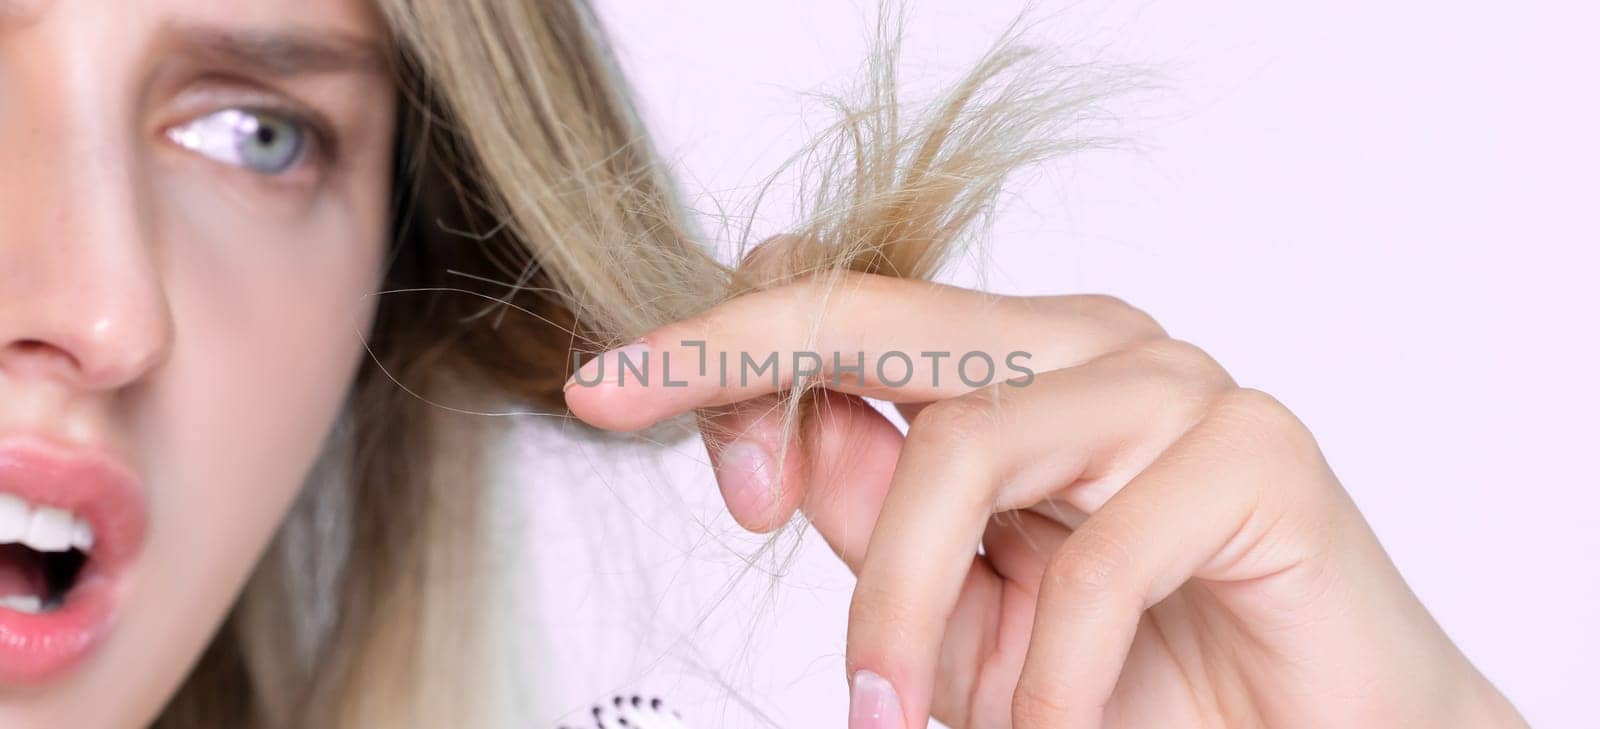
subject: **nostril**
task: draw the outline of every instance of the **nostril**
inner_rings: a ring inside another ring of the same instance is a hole
[[[76,359],[61,348],[46,341],[29,339],[16,342],[11,346],[19,356],[33,358],[66,360],[70,362]]]
[[[0,369],[10,370],[14,373],[22,372],[43,373],[70,371],[78,366],[78,361],[71,353],[49,342],[35,339],[14,341],[0,350]]]

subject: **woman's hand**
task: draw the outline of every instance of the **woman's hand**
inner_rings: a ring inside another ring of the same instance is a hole
[[[923,727],[931,716],[956,729],[1096,727],[1524,727],[1516,712],[1456,649],[1404,583],[1300,421],[1270,395],[1240,387],[1201,349],[1168,337],[1147,315],[1117,300],[1096,296],[1006,297],[935,284],[853,273],[832,285],[797,283],[740,296],[699,316],[658,329],[631,347],[609,353],[568,385],[567,402],[575,415],[597,427],[628,431],[698,409],[726,503],[740,524],[762,532],[778,527],[799,507],[858,577],[850,611],[846,663],[852,686],[851,727]],[[799,375],[825,387],[805,402],[804,432],[784,441],[782,395]],[[862,398],[896,402],[911,424],[905,436]],[[618,385],[619,357],[648,365],[644,385],[631,369]],[[758,366],[776,352],[775,370],[740,367],[742,353]],[[781,475],[772,464],[786,448]]]

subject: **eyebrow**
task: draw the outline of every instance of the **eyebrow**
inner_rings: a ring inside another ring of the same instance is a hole
[[[172,32],[170,49],[215,59],[233,66],[277,77],[337,72],[387,73],[390,67],[388,53],[379,44],[344,34],[302,29],[265,31],[226,29],[206,26],[176,28]]]

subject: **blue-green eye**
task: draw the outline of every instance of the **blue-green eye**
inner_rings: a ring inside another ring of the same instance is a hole
[[[167,136],[180,146],[219,161],[268,175],[280,174],[292,168],[303,157],[308,131],[295,121],[268,113],[239,109],[225,109],[190,121],[168,130]]]

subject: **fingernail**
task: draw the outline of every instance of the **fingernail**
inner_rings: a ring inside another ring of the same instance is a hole
[[[900,702],[892,685],[884,678],[870,671],[863,669],[857,671],[852,678],[848,729],[904,729],[904,722]]]
[[[567,380],[563,388],[564,392],[578,385],[590,387],[606,382],[648,384],[649,378],[648,359],[649,347],[643,338],[622,347],[607,351],[590,359]]]
[[[770,511],[773,491],[773,463],[767,448],[759,443],[748,440],[737,440],[724,447],[718,455],[717,476],[730,511],[748,518],[761,518]]]

